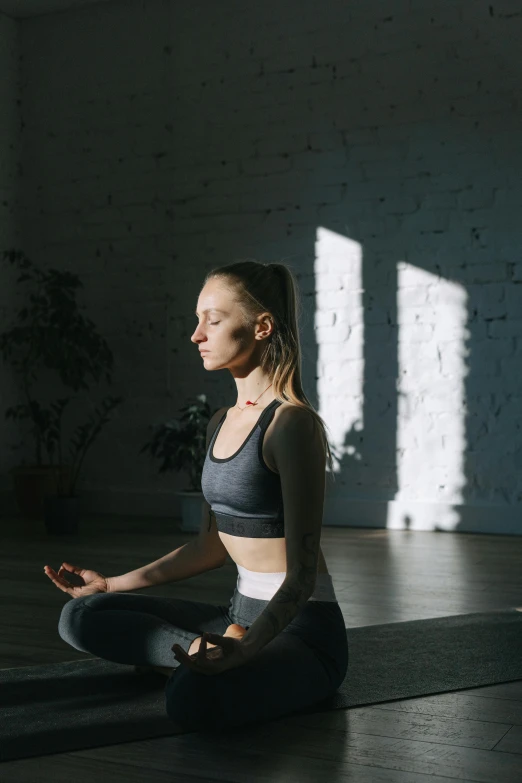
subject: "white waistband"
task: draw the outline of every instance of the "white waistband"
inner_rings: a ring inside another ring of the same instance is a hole
[[[237,589],[239,593],[245,596],[265,600],[270,600],[277,591],[283,582],[286,576],[286,572],[262,572],[250,571],[236,563],[238,572]],[[326,573],[317,573],[315,588],[312,595],[308,600],[328,601],[337,602],[332,580],[330,574]]]

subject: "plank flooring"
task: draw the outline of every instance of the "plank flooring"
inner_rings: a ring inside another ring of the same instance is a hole
[[[195,733],[0,763],[0,783],[91,783],[140,782],[231,781],[254,783],[304,783],[350,781],[361,783],[440,783],[476,781],[483,783],[522,783],[522,681],[375,705],[290,717],[227,734]],[[321,541],[347,627],[394,622],[522,606],[522,537],[324,527]],[[1,618],[0,669],[86,658],[62,641],[55,628],[66,596],[43,574],[44,564],[57,569],[63,560],[110,575],[120,574],[152,561],[193,537],[179,530],[179,521],[154,518],[98,516],[82,520],[79,536],[49,537],[41,521],[1,518],[3,544],[0,556],[0,614]],[[231,560],[221,569],[142,592],[153,595],[165,595],[227,604],[238,574]]]

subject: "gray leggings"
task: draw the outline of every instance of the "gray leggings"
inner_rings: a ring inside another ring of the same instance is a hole
[[[348,666],[348,645],[343,615],[337,602],[309,600],[287,627],[244,665],[210,676],[195,673],[175,659],[171,648],[175,642],[188,652],[193,640],[206,631],[222,635],[230,624],[237,623],[248,628],[270,601],[244,596],[236,589],[228,607],[193,601],[129,593],[101,593],[67,601],[61,613],[58,629],[61,638],[76,649],[115,662],[132,665],[173,666],[176,670],[167,681],[165,693],[167,715],[188,730],[203,730],[233,727],[281,717],[321,701],[335,692],[344,679]]]

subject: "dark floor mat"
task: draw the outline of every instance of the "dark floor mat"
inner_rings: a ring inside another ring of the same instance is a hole
[[[132,667],[92,658],[62,663],[0,670],[0,760],[4,761],[102,746],[172,734],[172,725],[165,712],[165,677],[157,673],[138,675]],[[373,704],[522,679],[522,613],[512,609],[347,629],[349,652],[349,668],[344,682],[333,696],[300,712],[305,713]]]

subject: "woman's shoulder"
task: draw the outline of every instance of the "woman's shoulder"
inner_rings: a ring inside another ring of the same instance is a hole
[[[318,428],[316,418],[309,407],[285,401],[276,410],[268,427],[266,440],[268,453],[273,463],[278,464],[277,454],[279,447],[284,447],[282,451],[286,451],[289,443],[294,448],[300,448],[307,452],[321,445],[317,437]]]
[[[306,406],[297,404],[287,401],[283,401],[277,408],[274,418],[277,417],[278,421],[285,425],[290,424],[293,426],[307,426],[307,424],[314,421],[314,416],[310,409]]]

